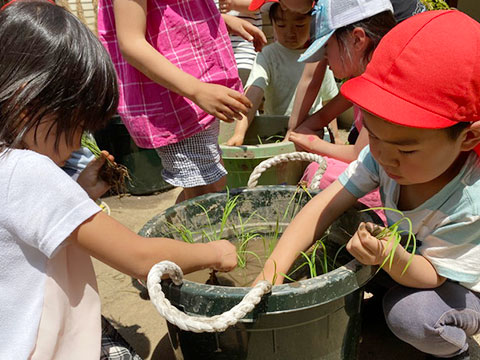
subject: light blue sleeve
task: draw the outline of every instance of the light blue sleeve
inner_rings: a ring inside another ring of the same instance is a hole
[[[480,221],[479,206],[480,200],[479,195],[480,185],[462,188],[453,196],[436,212],[432,216],[437,217],[438,226],[424,240],[419,252],[432,263],[439,275],[464,284],[467,288],[472,288],[476,291],[480,291]]]
[[[369,146],[366,146],[360,153],[357,159],[349,165],[345,171],[339,176],[340,183],[353,195],[358,198],[360,198],[367,194],[379,186],[379,165],[373,158],[370,152]]]

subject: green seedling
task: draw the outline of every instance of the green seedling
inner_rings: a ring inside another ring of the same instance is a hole
[[[238,267],[243,268],[246,266],[246,258],[248,254],[255,256],[261,263],[261,261],[258,255],[251,251],[246,250],[249,242],[254,239],[261,237],[257,232],[250,232],[245,230],[246,226],[252,217],[256,215],[256,211],[254,211],[244,222],[239,210],[237,208],[237,214],[239,223],[238,227],[232,224],[232,229],[235,236],[239,244],[237,250]]]
[[[411,255],[401,274],[402,275],[406,272],[412,261],[416,251],[416,238],[412,231],[413,226],[411,220],[404,215],[402,211],[395,209],[383,207],[374,207],[359,211],[361,212],[378,210],[389,211],[399,213],[402,218],[390,226],[383,228],[379,227],[371,234],[378,239],[387,239],[386,249],[391,248],[379,268],[379,270],[388,262],[390,268],[392,266],[395,252],[402,239],[402,234],[407,233],[407,239],[404,248],[408,250],[411,242]],[[408,226],[408,230],[399,230],[399,225],[405,221]]]
[[[258,134],[257,136],[258,144],[261,145],[271,143],[278,143],[284,140],[285,136],[276,134],[278,135],[272,135],[267,137],[262,140],[262,139]]]
[[[287,279],[292,282],[296,281],[291,277],[298,271],[308,265],[309,271],[309,275],[311,278],[323,274],[327,273],[332,270],[336,269],[337,258],[341,251],[345,248],[346,244],[343,245],[338,248],[332,260],[328,255],[327,249],[323,240],[327,236],[325,235],[322,239],[316,241],[312,249],[309,253],[303,252],[299,252],[305,261],[299,265],[292,271],[287,275],[282,273],[281,275]],[[317,267],[317,258],[318,250],[322,247],[321,261],[319,262],[321,266],[322,273],[319,273]]]
[[[230,215],[235,208],[239,197],[239,195],[234,196],[233,198],[231,197],[228,188],[227,191],[227,199],[222,215],[220,223],[220,227],[219,231],[216,230],[212,223],[210,219],[209,212],[204,206],[196,202],[195,205],[201,208],[205,215],[207,219],[208,225],[211,235],[210,235],[204,230],[202,230],[202,236],[209,241],[214,241],[222,239],[223,233],[225,229],[226,224]]]
[[[174,225],[173,223],[167,222],[167,226],[173,231],[179,234],[183,241],[189,243],[194,243],[194,234],[197,232],[193,232],[186,227],[186,226],[182,224],[178,225]]]
[[[107,158],[105,163],[101,169],[99,175],[100,178],[104,181],[111,187],[113,191],[121,196],[126,193],[126,180],[131,180],[128,170],[125,166],[113,162]],[[91,151],[93,155],[97,158],[103,156],[102,153],[95,140],[90,134],[84,133],[81,139],[81,146],[86,148]]]

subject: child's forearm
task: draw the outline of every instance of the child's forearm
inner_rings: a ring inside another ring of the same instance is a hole
[[[395,281],[404,286],[416,288],[435,288],[443,284],[446,279],[438,274],[432,264],[424,257],[420,255],[414,255],[412,258],[410,253],[406,251],[403,247],[400,246],[396,249],[391,268],[387,262],[383,267],[383,268]],[[402,274],[410,259],[412,260],[406,271]]]
[[[282,273],[286,274],[294,261],[299,255],[301,251],[307,250],[312,244],[317,239],[321,236],[331,223],[356,202],[356,198],[352,195],[336,180],[333,184],[316,196],[303,208],[289,225],[283,234],[273,252],[266,262],[263,274],[259,274],[259,281],[264,275],[266,280],[272,281],[275,273],[277,272],[276,283],[282,283],[284,279]]]
[[[316,98],[321,87],[326,69],[326,60],[315,63],[307,63],[304,68],[304,70],[297,86],[294,102],[288,125],[288,130],[293,130],[299,126],[300,126],[307,116]]]
[[[199,269],[213,267],[217,268],[226,258],[236,259],[235,246],[225,242],[211,242],[203,244],[191,244],[178,240],[166,238],[146,238],[136,234],[103,212],[99,212],[79,226],[70,236],[69,241],[77,244],[94,257],[120,271],[136,278],[145,279],[152,266],[160,261],[167,260],[174,262],[181,267],[185,274]]]
[[[349,163],[357,159],[358,155],[354,146],[355,145],[344,145],[331,143],[321,139],[316,139],[313,143],[311,150],[311,152],[324,156],[330,157],[344,162]]]
[[[308,117],[298,128],[293,130],[297,131],[303,128],[309,129],[313,131],[317,131],[328,125],[331,121],[335,119],[341,114],[353,105],[340,94],[339,94],[331,100],[322,108],[318,111]]]

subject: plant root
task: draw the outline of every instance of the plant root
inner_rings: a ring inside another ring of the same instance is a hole
[[[121,197],[125,196],[127,191],[126,186],[126,181],[131,179],[129,172],[126,166],[112,162],[107,160],[100,171],[99,176],[105,182],[111,187],[110,191]]]

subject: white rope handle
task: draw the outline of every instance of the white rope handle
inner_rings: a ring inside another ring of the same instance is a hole
[[[290,153],[280,154],[268,159],[263,161],[255,167],[250,176],[247,184],[248,188],[254,188],[258,184],[258,180],[262,173],[269,168],[283,162],[294,161],[304,161],[315,162],[319,163],[319,167],[313,177],[309,187],[311,189],[318,189],[319,187],[320,180],[326,170],[327,164],[325,160],[321,155],[305,152],[294,152]]]
[[[187,315],[171,305],[170,301],[166,299],[161,287],[160,281],[163,275],[168,274],[175,285],[181,285],[183,281],[183,273],[179,266],[172,262],[168,261],[162,261],[152,267],[148,275],[147,282],[147,286],[150,298],[160,314],[163,317],[169,322],[184,330],[198,333],[205,332],[219,332],[224,331],[230,326],[234,325],[248,313],[254,309],[255,305],[259,303],[263,295],[271,291],[272,285],[267,281],[261,281],[254,286],[244,297],[239,304],[235,305],[232,309],[221,314],[209,318],[205,317]]]

